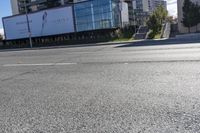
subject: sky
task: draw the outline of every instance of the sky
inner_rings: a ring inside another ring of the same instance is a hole
[[[0,34],[3,33],[2,17],[9,16],[11,15],[11,9],[10,0],[0,0]]]
[[[3,32],[3,30],[2,19],[1,21],[2,17],[9,16],[11,15],[11,9],[10,0],[0,0],[0,34],[4,33]],[[176,1],[178,0],[167,0],[168,6],[168,10],[170,15],[175,16],[177,16],[177,8]]]

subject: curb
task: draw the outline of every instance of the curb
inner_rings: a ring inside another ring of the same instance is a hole
[[[114,42],[103,42],[99,43],[83,44],[78,44],[68,45],[52,46],[35,47],[31,48],[17,48],[11,49],[13,48],[1,49],[0,47],[0,52],[3,52],[16,51],[32,50],[40,50],[51,49],[66,48],[81,47],[97,46],[111,45],[126,44],[132,43],[134,42],[138,42],[134,40],[135,41],[130,41]]]

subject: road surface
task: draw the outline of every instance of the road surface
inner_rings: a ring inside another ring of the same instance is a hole
[[[200,131],[200,43],[186,44],[146,46],[139,46],[129,45],[122,47],[125,44],[96,46],[44,49],[13,51],[0,51],[0,132],[3,133],[157,133],[187,133]]]

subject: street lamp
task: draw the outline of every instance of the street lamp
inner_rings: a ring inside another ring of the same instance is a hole
[[[27,9],[26,0],[24,0],[24,3],[26,16],[27,25],[29,37],[30,48],[32,48],[32,40],[30,27],[28,14]]]

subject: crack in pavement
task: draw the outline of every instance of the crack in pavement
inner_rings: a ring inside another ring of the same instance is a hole
[[[25,75],[30,74],[36,71],[37,70],[31,70],[33,71],[29,71],[18,74],[16,74],[10,77],[3,79],[0,80],[3,82],[14,79],[14,78]]]

